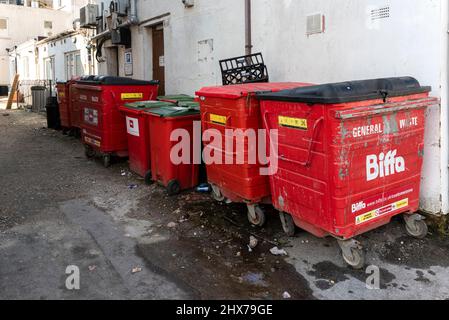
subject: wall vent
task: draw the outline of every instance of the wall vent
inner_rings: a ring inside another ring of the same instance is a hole
[[[385,19],[390,17],[390,7],[388,6],[384,6],[386,7],[383,7],[371,10],[371,20],[373,21],[381,19]]]
[[[306,34],[309,35],[320,33],[323,33],[325,29],[325,18],[323,14],[313,14],[315,15],[311,15],[307,16],[307,25]]]

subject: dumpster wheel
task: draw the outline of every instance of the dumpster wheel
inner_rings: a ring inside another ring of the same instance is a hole
[[[249,204],[247,205],[248,211],[248,219],[250,223],[256,226],[261,227],[265,224],[266,220],[266,215],[264,211],[259,205]]]
[[[291,215],[283,212],[280,212],[280,218],[283,230],[287,236],[291,237],[295,235],[296,228],[295,224]]]
[[[91,147],[87,145],[85,145],[85,154],[86,158],[90,159],[94,157],[95,156],[95,152],[92,147]]]
[[[149,185],[153,184],[152,173],[151,171],[147,171],[144,177],[144,180],[147,185]]]
[[[428,227],[424,220],[424,217],[418,214],[414,214],[412,215],[404,215],[405,226],[407,234],[413,237],[418,239],[422,239],[426,237],[428,232]]]
[[[170,180],[166,188],[168,195],[171,196],[179,194],[180,190],[181,189],[178,181],[176,180]]]
[[[359,242],[353,239],[348,240],[338,240],[338,243],[342,251],[342,256],[344,260],[347,264],[353,268],[358,270],[363,268],[365,264],[365,255],[362,247]]]
[[[225,198],[221,192],[220,188],[217,186],[213,184],[211,184],[212,191],[212,195],[215,201],[222,202],[226,199]]]
[[[103,160],[103,165],[105,168],[109,168],[111,164],[111,155],[109,154],[105,154],[104,156],[103,154],[102,162]]]

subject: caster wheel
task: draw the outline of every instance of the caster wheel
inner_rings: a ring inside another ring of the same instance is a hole
[[[145,174],[144,179],[145,183],[148,185],[154,184],[153,183],[154,181],[152,179],[152,175],[151,171],[149,171]]]
[[[87,146],[85,146],[85,154],[86,158],[90,159],[94,157],[95,155],[95,151],[91,148],[93,147]]]
[[[215,185],[211,185],[212,189],[212,195],[215,201],[222,202],[226,199],[225,198],[222,194],[220,189]]]
[[[353,268],[358,270],[363,268],[365,264],[365,256],[363,248],[359,242],[354,239],[348,240],[338,240],[338,243],[342,251],[342,256],[344,260],[347,264]]]
[[[111,155],[104,155],[103,158],[103,165],[105,168],[109,168],[111,164]]]
[[[166,188],[167,190],[168,195],[171,196],[178,194],[179,194],[180,190],[180,186],[178,181],[176,180],[171,180],[168,184]]]
[[[292,216],[289,214],[285,214],[287,213],[280,212],[280,218],[283,230],[287,236],[291,237],[295,235],[296,227],[293,220]]]
[[[428,233],[428,227],[424,220],[422,216],[418,215],[413,215],[409,217],[404,217],[405,221],[405,226],[407,234],[413,237],[418,239],[422,239],[426,237]]]
[[[255,226],[261,227],[265,224],[266,220],[266,216],[264,210],[258,205],[248,205],[248,218],[249,222]]]
[[[342,255],[344,260],[348,265],[357,270],[361,269],[364,267],[365,261],[365,256],[363,250],[364,249],[354,248],[350,248],[350,249],[345,251],[345,250],[342,251]]]

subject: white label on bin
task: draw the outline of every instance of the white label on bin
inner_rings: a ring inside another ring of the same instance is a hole
[[[127,132],[131,135],[139,137],[140,136],[139,131],[139,123],[138,119],[129,117],[126,117],[127,128]]]

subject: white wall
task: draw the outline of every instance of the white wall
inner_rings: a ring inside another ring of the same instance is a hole
[[[166,81],[166,94],[182,92],[192,94],[200,87],[207,85],[221,84],[221,75],[218,62],[221,59],[244,54],[244,2],[240,0],[217,1],[213,0],[196,0],[193,8],[186,9],[181,0],[177,1],[142,0],[138,2],[137,10],[139,21],[170,13],[168,17],[155,21],[151,21],[149,25],[159,22],[164,22]],[[134,78],[152,79],[152,43],[151,30],[148,26],[132,27],[132,45],[134,65]],[[197,42],[213,39],[213,51],[206,50],[209,45],[204,45],[202,49]],[[123,63],[123,55],[119,58],[120,66],[120,74],[124,76]],[[101,70],[105,70],[104,66],[100,66]],[[109,7],[107,2],[104,7]],[[123,47],[119,51],[124,52]]]
[[[66,30],[72,28],[71,14],[70,13],[46,9],[25,7],[21,6],[0,4],[0,17],[7,17],[9,22],[8,25],[8,36],[4,37],[0,37],[0,84],[10,84],[10,79],[8,63],[8,57],[6,49],[22,43],[38,36],[50,36]],[[52,21],[52,30],[44,29],[44,21]]]
[[[349,80],[409,75],[415,77],[424,85],[432,85],[432,95],[441,97],[443,107],[435,106],[427,111],[426,152],[422,181],[421,204],[423,209],[435,213],[449,211],[448,172],[448,68],[448,0],[252,0],[252,21],[254,52],[262,51],[269,69],[271,81],[299,81],[320,83]],[[185,9],[180,1],[139,0],[138,5],[138,17],[141,22],[170,12],[169,17],[163,18],[165,33],[166,93],[191,93],[203,86],[221,84],[218,60],[244,54],[244,0],[217,1],[213,0],[196,0],[193,8]],[[152,51],[151,35],[143,25],[132,29],[133,40],[134,78],[152,79]],[[320,13],[325,14],[326,28],[324,33],[306,36],[306,15]],[[371,10],[390,5],[390,18],[371,21]],[[213,50],[207,57],[199,55],[199,40],[213,39]]]

